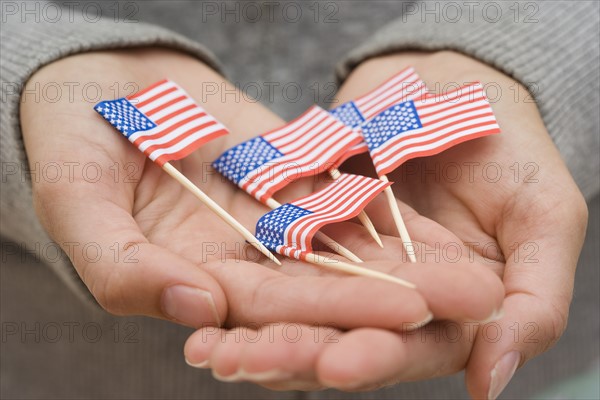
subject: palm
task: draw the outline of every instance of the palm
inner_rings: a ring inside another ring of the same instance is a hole
[[[330,324],[346,329],[368,326],[398,331],[407,323],[425,321],[432,312],[438,319],[459,320],[482,320],[499,307],[503,292],[497,278],[476,263],[469,263],[464,256],[449,269],[433,261],[411,265],[402,261],[402,245],[391,228],[390,215],[381,195],[367,211],[384,236],[385,252],[379,248],[360,225],[353,223],[338,224],[328,229],[328,234],[369,262],[363,265],[394,274],[417,284],[418,292],[368,278],[346,277],[292,260],[284,260],[283,268],[277,268],[258,256],[240,237],[103,121],[92,109],[92,105],[83,98],[73,102],[66,99],[57,103],[25,104],[20,113],[30,163],[74,162],[81,166],[93,163],[101,167],[101,180],[94,181],[81,177],[72,182],[34,184],[38,214],[54,240],[61,244],[69,242],[95,242],[103,251],[99,261],[91,262],[76,252],[71,258],[79,274],[102,305],[116,314],[141,314],[170,319],[198,327],[207,324],[246,325],[285,321],[319,325]],[[195,60],[171,52],[142,51],[126,55],[122,53],[93,54],[68,58],[46,68],[31,81],[44,83],[62,79],[100,82],[109,94],[114,83],[138,82],[143,87],[167,75],[187,89],[194,98],[202,99],[202,81],[224,83],[223,78]],[[184,160],[173,164],[250,230],[266,208],[206,168],[206,160],[213,160],[226,148],[282,124],[281,120],[256,103],[223,101],[218,98],[203,105],[230,129],[233,134],[212,142]],[[216,305],[216,318],[211,317],[208,310],[191,303],[183,304],[191,317],[186,321],[168,315],[162,307],[163,293],[174,285],[185,285],[211,293]],[[438,243],[459,242],[458,237],[433,220],[418,215],[400,204],[414,241],[433,247]],[[320,185],[308,179],[290,186],[277,195],[282,203],[313,191]],[[131,256],[129,261],[114,256],[115,244]],[[362,347],[362,351],[378,335],[396,335],[390,332],[376,330]],[[436,351],[436,346],[425,346],[431,351]],[[426,215],[416,203],[408,201]],[[362,337],[359,329],[354,337]]]

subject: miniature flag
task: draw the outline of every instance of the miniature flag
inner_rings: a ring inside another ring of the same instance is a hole
[[[367,177],[347,174],[342,174],[336,181],[325,188],[308,196],[299,199],[291,203],[287,203],[263,215],[257,223],[256,236],[266,247],[280,254],[297,259],[304,259],[305,253],[312,253],[312,239],[318,230],[327,224],[344,221],[357,216],[368,203],[387,187],[391,184]]]
[[[219,172],[255,198],[264,203],[277,191],[296,179],[324,172],[332,166],[334,162],[350,148],[362,140],[359,134],[339,121],[326,111],[317,106],[312,106],[301,116],[282,127],[244,142],[228,150],[213,162],[213,167]]]
[[[434,155],[462,142],[500,132],[495,116],[479,82],[442,95],[426,96],[420,99],[407,101],[393,106],[384,111],[362,126],[362,134],[367,144],[376,169],[380,176],[387,174],[409,159]]]
[[[181,87],[169,80],[163,80],[137,93],[124,98],[111,101],[102,101],[95,106],[95,110],[151,159],[161,166],[172,160],[182,159],[204,144],[220,136],[229,133],[226,128],[197,104]]]
[[[424,83],[413,68],[411,67],[405,69],[388,80],[372,91],[352,101],[343,104],[331,110],[331,114],[347,125],[360,131],[360,126],[381,112],[395,104],[409,100],[417,99],[426,95],[428,91]],[[368,145],[363,141],[354,146],[348,151],[336,162],[336,166],[340,165],[346,160],[351,157],[368,151]]]

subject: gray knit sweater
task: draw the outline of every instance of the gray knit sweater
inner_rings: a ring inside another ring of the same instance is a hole
[[[106,4],[98,20],[98,2],[73,9],[70,5],[57,18],[56,8],[44,2],[4,2],[2,8],[0,75],[2,83],[1,136],[0,159],[2,166],[1,215],[1,236],[34,249],[50,242],[33,213],[27,162],[20,131],[19,106],[23,84],[39,68],[60,58],[85,51],[143,46],[167,46],[187,52],[218,69],[216,58],[201,43],[208,44],[226,59],[226,71],[251,80],[258,57],[273,73],[258,80],[276,79],[280,71],[285,70],[288,45],[297,43],[297,58],[303,68],[310,70],[312,64],[332,61],[328,57],[351,50],[338,62],[337,78],[343,80],[353,68],[368,57],[411,49],[435,50],[450,49],[462,52],[489,64],[527,85],[535,84],[534,96],[549,131],[581,189],[588,198],[598,191],[599,145],[599,6],[595,1],[545,2],[526,2],[517,7],[511,2],[499,2],[470,4],[455,1],[450,8],[443,2],[410,3],[406,2],[326,2],[319,6],[319,13],[308,5],[280,2],[278,9],[267,11],[273,2],[254,2],[254,9],[239,3],[163,2],[127,2]],[[70,287],[80,290],[81,286],[68,262],[49,262]],[[267,47],[260,43],[245,42],[244,31],[264,30],[273,39]],[[323,100],[322,94],[311,101],[303,99],[295,105],[297,114],[313,100]],[[389,21],[387,25],[370,35],[378,21]],[[332,47],[332,52],[318,46],[323,42]],[[297,19],[297,9],[304,11],[304,17]],[[360,46],[356,41],[362,36],[367,38]],[[354,38],[354,43],[341,39]],[[260,18],[254,10],[262,10]]]

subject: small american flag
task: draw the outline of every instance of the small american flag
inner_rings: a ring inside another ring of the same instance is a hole
[[[333,115],[345,124],[360,131],[359,127],[382,111],[397,103],[420,98],[427,94],[428,90],[425,84],[421,79],[413,68],[409,67],[400,72],[370,92],[354,100],[343,104],[329,111]],[[362,141],[350,149],[336,162],[336,166],[341,165],[344,161],[353,156],[363,153],[368,152],[368,145]]]
[[[434,155],[462,142],[501,132],[491,107],[485,96],[483,88],[479,82],[441,95],[425,97],[396,104],[384,111],[362,126],[362,134],[367,144],[376,169],[380,176],[387,174],[409,159]]]
[[[198,105],[194,101],[181,87],[169,80],[163,80],[143,90],[127,97],[111,101],[102,101],[95,106],[95,110],[117,129],[152,160],[161,166],[172,160],[182,159],[204,144],[220,136],[228,133],[227,129]]]
[[[332,166],[335,161],[351,147],[362,140],[359,134],[339,121],[326,111],[317,106],[313,106],[302,115],[284,126],[244,142],[226,151],[213,162],[213,167],[224,176],[261,202],[265,202],[272,197],[274,193],[296,179],[324,172]]]
[[[347,174],[342,174],[336,181],[319,191],[290,203],[285,204],[263,215],[257,223],[256,236],[266,247],[280,254],[290,257],[303,260],[306,253],[312,253],[312,239],[318,230],[327,224],[344,221],[357,216],[368,203],[387,187],[391,184],[367,177]]]

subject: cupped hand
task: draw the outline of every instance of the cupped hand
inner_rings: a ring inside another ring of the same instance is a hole
[[[485,319],[500,307],[503,288],[494,275],[466,263],[454,265],[456,274],[439,273],[440,266],[428,262],[419,270],[403,270],[401,256],[393,263],[374,263],[374,268],[387,269],[400,277],[422,283],[424,290],[413,290],[368,278],[344,276],[288,259],[282,268],[274,266],[245,244],[241,237],[153,163],[94,112],[93,107],[97,101],[125,96],[166,77],[180,84],[205,108],[231,130],[232,134],[214,141],[174,165],[250,230],[267,209],[212,171],[210,164],[223,150],[248,138],[280,125],[284,122],[257,103],[240,94],[217,73],[191,57],[167,50],[145,49],[92,53],[72,56],[44,67],[28,81],[28,90],[76,82],[75,91],[52,101],[23,101],[20,115],[29,163],[42,169],[49,164],[62,166],[65,172],[61,179],[41,179],[33,182],[35,205],[40,220],[51,236],[66,252],[84,282],[103,308],[117,315],[139,314],[166,319],[194,327],[251,325],[284,321],[308,324],[332,324],[342,329],[369,327],[399,330],[407,323],[421,324],[430,320],[431,316],[469,320]],[[361,253],[389,259],[357,224],[349,223],[338,229],[342,242],[360,246]],[[441,226],[425,218],[416,218],[414,225],[430,232],[432,238],[450,235]],[[313,191],[313,180],[306,180],[282,192],[282,200]],[[388,239],[389,248],[402,248],[397,239]],[[449,284],[462,288],[458,295],[446,290]]]
[[[465,368],[468,389],[474,398],[496,398],[519,366],[552,346],[560,337],[566,326],[576,264],[583,241],[587,220],[586,204],[547,132],[529,92],[520,84],[489,66],[453,52],[430,54],[402,54],[372,59],[360,65],[347,79],[338,96],[340,102],[348,101],[368,91],[407,66],[414,66],[432,92],[441,93],[478,80],[484,84],[501,128],[502,134],[461,144],[436,156],[409,161],[390,176],[406,221],[417,247],[419,265],[447,265],[467,257],[469,264],[493,271],[503,280],[506,294],[499,319],[489,323],[438,321],[409,333],[400,333],[365,328],[344,332],[335,329],[328,332],[335,340],[316,340],[317,327],[295,327],[301,334],[297,342],[289,339],[283,326],[267,326],[252,331],[253,335],[231,335],[209,328],[196,332],[187,342],[185,352],[189,362],[212,367],[214,375],[224,380],[250,380],[275,389],[312,389],[334,387],[344,390],[367,390],[394,383],[451,374]],[[396,235],[394,223],[388,217],[384,200],[378,199],[367,208],[379,231],[387,235]],[[343,166],[351,172],[366,174],[371,164],[367,156],[353,158]],[[447,228],[445,233],[433,225],[421,223],[426,217]],[[358,254],[367,260],[371,257],[359,247]],[[384,257],[395,257],[387,244]],[[421,291],[429,285],[419,282]],[[376,268],[386,268],[378,261]],[[405,273],[413,268],[404,266]],[[250,341],[243,337],[259,338]]]
[[[466,378],[468,389],[475,398],[495,398],[509,381],[516,368],[552,346],[560,337],[566,327],[573,288],[575,270],[585,234],[587,219],[586,203],[560,156],[544,125],[532,96],[525,87],[494,68],[452,51],[431,54],[405,54],[388,56],[366,62],[353,73],[340,93],[342,101],[357,95],[380,79],[374,71],[382,75],[389,75],[408,65],[414,66],[432,92],[440,93],[478,80],[483,83],[501,129],[501,134],[464,143],[436,156],[410,161],[391,175],[399,198],[413,207],[418,213],[439,223],[455,234],[477,254],[486,259],[488,266],[502,278],[505,285],[504,316],[492,326],[479,330],[467,365]],[[533,96],[544,96],[543,89],[532,84]],[[433,258],[421,253],[421,260]]]

